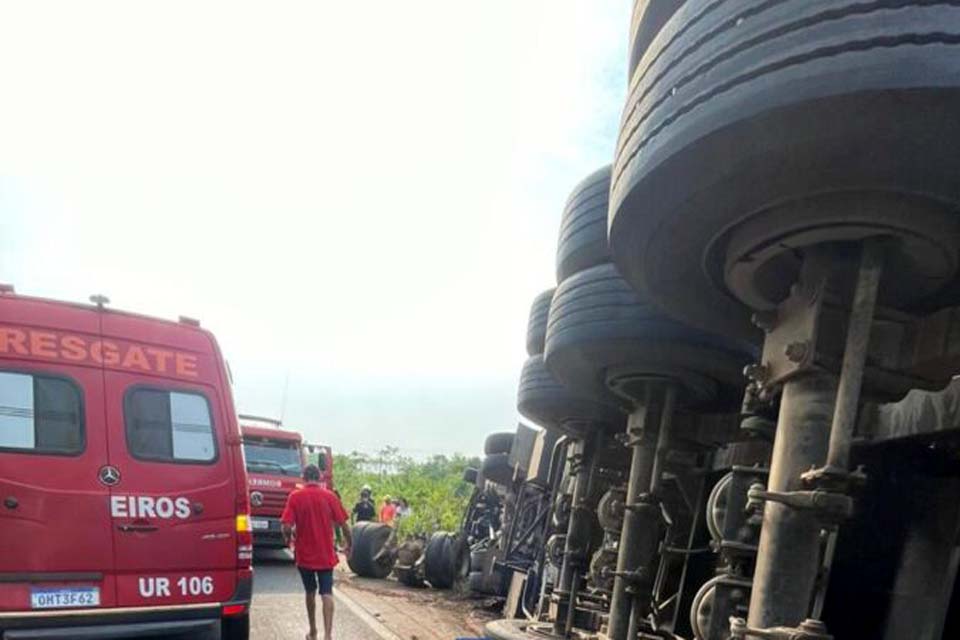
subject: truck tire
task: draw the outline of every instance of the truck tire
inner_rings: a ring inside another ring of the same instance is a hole
[[[462,479],[465,483],[473,485],[477,484],[478,475],[479,471],[475,468],[469,467],[464,470]]]
[[[506,594],[506,580],[503,572],[495,568],[491,568],[491,572],[487,573],[476,571],[471,571],[466,582],[471,593],[482,595],[501,597]]]
[[[685,2],[651,42],[630,83],[612,175],[609,234],[613,258],[629,282],[680,322],[756,342],[762,335],[750,322],[748,309],[734,297],[726,276],[729,242],[744,224],[778,230],[784,220],[828,241],[855,225],[858,234],[908,236],[920,217],[956,222],[960,195],[960,158],[955,145],[960,131],[960,6],[952,2],[832,0]],[[936,309],[956,304],[959,277],[955,270],[922,287],[882,287],[881,303],[905,311]],[[944,237],[923,237],[931,248],[920,257],[954,256],[957,242],[953,223],[940,223]],[[794,245],[779,242],[789,252]]]
[[[500,454],[509,454],[514,442],[515,436],[515,432],[500,432],[488,435],[484,444],[484,451],[485,455]]]
[[[600,397],[606,394],[610,402],[625,401],[610,392],[608,382],[620,372],[632,375],[656,375],[676,377],[686,382],[689,393],[684,404],[711,405],[718,409],[738,407],[742,399],[743,368],[752,358],[750,348],[683,325],[665,316],[653,305],[639,296],[622,277],[612,263],[606,263],[577,273],[560,284],[554,297],[549,318],[545,356],[546,367],[565,385]]]
[[[221,622],[221,640],[249,640],[250,636],[250,618],[248,613],[242,616],[227,618],[223,618]]]
[[[431,535],[425,551],[424,566],[425,578],[430,585],[436,588],[444,588],[438,585],[443,583],[443,579],[447,569],[444,559],[444,554],[447,541],[448,532],[438,532]]]
[[[666,23],[686,0],[635,0],[631,23],[628,68],[628,80],[632,78],[644,55],[651,43]]]
[[[568,200],[562,215],[557,252],[557,282],[561,283],[570,276],[582,270],[610,260],[610,255],[607,237],[607,223],[611,167],[607,166],[596,171],[581,181],[574,189]]]
[[[522,370],[517,399],[519,413],[533,422],[549,430],[572,435],[583,435],[578,430],[572,430],[571,425],[579,425],[590,424],[597,428],[608,430],[619,430],[624,426],[626,419],[625,414],[614,405],[594,399],[586,394],[572,392],[558,382],[544,364],[543,357],[538,355],[528,358]]]
[[[548,312],[554,289],[549,289],[536,296],[531,306],[528,322],[526,342],[526,348],[528,355],[543,354]]]
[[[393,532],[392,528],[387,524],[372,522],[362,522],[355,525],[352,531],[353,543],[348,561],[349,568],[357,575],[363,577],[382,579],[387,577],[393,569],[395,559],[392,554],[385,554],[381,557],[377,557],[383,549]]]
[[[509,486],[513,483],[514,475],[514,468],[510,465],[508,453],[497,453],[495,454],[487,455],[482,462],[482,473],[486,479],[502,486]]]
[[[459,535],[448,532],[437,532],[432,535],[427,545],[425,553],[425,577],[432,587],[439,589],[449,589],[459,582],[466,580],[470,570],[470,549]]]

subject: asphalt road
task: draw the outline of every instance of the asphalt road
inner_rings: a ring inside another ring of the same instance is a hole
[[[293,563],[283,551],[267,554],[258,553],[255,559],[255,585],[251,623],[251,640],[301,640],[306,636],[307,626],[302,584]],[[336,585],[334,590],[337,597],[334,621],[334,640],[393,640],[397,637],[392,634],[354,602],[342,594],[337,594]],[[318,610],[318,624],[322,629],[321,616]]]

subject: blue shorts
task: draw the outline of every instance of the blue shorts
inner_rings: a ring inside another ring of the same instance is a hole
[[[318,592],[322,595],[331,595],[333,590],[333,570],[314,570],[301,567],[297,567],[299,572],[305,589],[307,593],[311,593]]]

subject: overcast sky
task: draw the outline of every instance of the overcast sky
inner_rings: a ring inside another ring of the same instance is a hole
[[[372,451],[389,443],[410,454],[479,452],[486,433],[516,426],[515,396],[530,301],[554,282],[554,253],[562,205],[575,182],[611,159],[625,87],[629,0],[458,0],[262,2],[31,2],[0,2],[0,281],[14,283],[19,292],[76,301],[104,292],[115,307],[171,318],[188,314],[215,332],[232,367],[239,411],[275,416],[340,450]]]

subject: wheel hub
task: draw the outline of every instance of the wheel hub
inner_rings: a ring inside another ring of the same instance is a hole
[[[621,368],[607,371],[606,384],[614,394],[631,402],[636,403],[644,398],[646,388],[652,383],[669,383],[678,385],[681,406],[693,406],[711,402],[718,396],[718,390],[716,382],[693,371],[664,366],[655,367],[651,366],[648,374],[637,374],[633,368]]]
[[[715,283],[755,310],[770,310],[786,298],[792,283],[797,282],[805,253],[827,245],[856,247],[865,239],[873,237],[890,238],[885,256],[885,278],[879,304],[894,308],[909,308],[938,292],[956,276],[960,262],[960,218],[940,204],[916,197],[875,193],[846,193],[807,198],[782,204],[754,215],[722,233],[708,248],[706,265]]]

